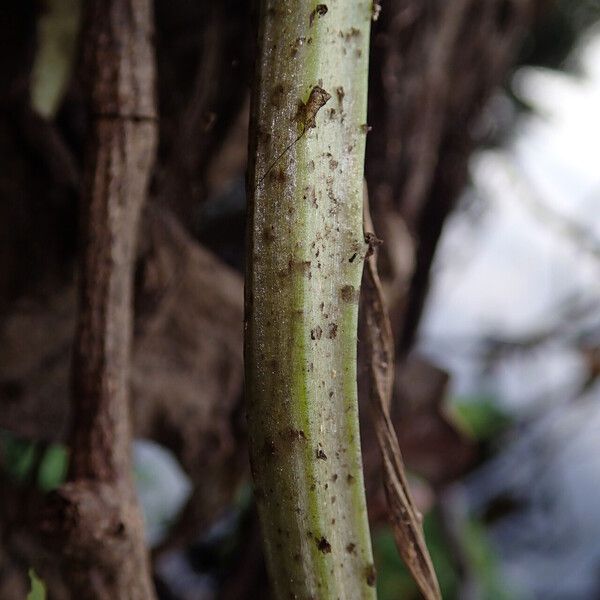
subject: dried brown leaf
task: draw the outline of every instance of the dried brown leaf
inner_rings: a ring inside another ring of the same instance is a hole
[[[406,478],[402,457],[397,438],[390,416],[390,406],[393,384],[394,362],[394,346],[391,327],[378,274],[376,247],[380,242],[372,232],[372,224],[369,211],[367,194],[365,190],[365,240],[369,245],[365,263],[362,288],[362,300],[366,326],[365,337],[369,368],[370,400],[375,430],[383,460],[384,482],[388,504],[390,521],[392,525],[397,547],[407,567],[426,600],[440,600],[441,596],[438,582],[425,541],[422,525],[422,518],[412,499]]]

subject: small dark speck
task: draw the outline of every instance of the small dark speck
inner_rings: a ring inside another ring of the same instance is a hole
[[[340,291],[342,300],[347,303],[358,302],[358,295],[356,289],[351,285],[344,285]]]
[[[352,263],[353,263],[357,256],[357,253],[355,253],[349,258],[349,262]]]
[[[351,554],[352,553],[355,551],[356,545],[353,543],[349,543],[346,547],[346,551]]]
[[[327,460],[327,457],[324,451],[320,448],[319,447],[316,451],[316,455],[317,459],[326,460]]]
[[[331,553],[331,546],[327,539],[323,536],[321,538],[317,540],[317,546],[320,551],[325,554],[330,553]]]
[[[290,428],[290,437],[294,440],[301,440],[306,441],[307,439],[305,433],[301,430],[297,430],[292,428],[291,430]]]
[[[323,4],[318,4],[314,10],[310,13],[309,18],[309,24],[311,27],[314,21],[314,20],[317,15],[322,16],[323,16],[328,12],[328,8],[327,5]]]
[[[115,535],[119,536],[123,536],[125,532],[126,528],[124,523],[121,521],[119,521],[115,529]]]
[[[286,180],[286,174],[284,169],[282,168],[278,168],[280,169],[274,169],[269,173],[269,177],[273,182],[280,183],[284,183]]]
[[[369,564],[365,569],[365,575],[367,584],[371,587],[374,587],[376,582],[376,572],[375,568],[373,564]]]

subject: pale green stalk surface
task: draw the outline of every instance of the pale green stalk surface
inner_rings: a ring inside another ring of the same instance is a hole
[[[253,107],[249,186],[249,257],[246,294],[246,369],[250,452],[269,571],[277,598],[354,600],[375,598],[374,571],[365,503],[357,412],[356,361],[358,294],[366,248],[362,233],[363,169],[366,128],[367,71],[369,32],[372,7],[371,0],[328,0],[325,10],[315,2],[262,0],[257,79]],[[317,84],[332,96],[316,115],[316,127],[305,131],[300,106]]]

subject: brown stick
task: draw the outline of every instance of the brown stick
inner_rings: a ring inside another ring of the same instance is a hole
[[[150,0],[91,0],[83,54],[92,119],[87,145],[81,226],[83,248],[80,269],[78,322],[73,351],[71,462],[69,481],[52,496],[44,528],[60,545],[64,558],[64,574],[73,598],[146,600],[154,597],[144,539],[143,525],[133,483],[130,453],[131,435],[128,388],[132,329],[132,293],[135,241],[141,207],[145,198],[156,145],[156,122],[154,92],[154,61],[151,43],[152,13]]]
[[[392,396],[394,367],[394,347],[391,325],[385,305],[377,268],[375,246],[381,243],[372,232],[373,228],[369,210],[367,192],[365,188],[364,220],[365,238],[370,247],[365,262],[362,287],[362,300],[365,322],[365,345],[368,357],[370,392],[370,402],[377,439],[383,461],[383,478],[388,504],[389,517],[399,552],[411,574],[426,600],[441,600],[437,579],[425,541],[422,526],[422,518],[412,499],[396,434],[390,415],[390,405]]]

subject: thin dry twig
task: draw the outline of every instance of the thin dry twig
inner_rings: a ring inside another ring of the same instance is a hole
[[[390,321],[385,305],[377,268],[377,255],[375,247],[381,243],[372,232],[372,224],[368,204],[368,197],[365,189],[364,217],[365,240],[370,245],[365,261],[362,288],[362,305],[366,326],[365,340],[369,366],[370,400],[375,430],[383,460],[384,482],[389,508],[389,517],[392,525],[397,547],[405,563],[426,600],[440,600],[441,596],[438,581],[425,542],[422,526],[422,516],[416,508],[412,499],[406,478],[402,457],[397,438],[390,416],[390,407],[393,385],[394,361],[394,346]]]

